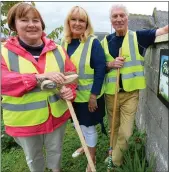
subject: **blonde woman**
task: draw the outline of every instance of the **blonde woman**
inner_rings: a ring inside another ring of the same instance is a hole
[[[66,18],[64,28],[64,37],[62,43],[63,46],[66,50],[71,60],[77,68],[77,72],[79,76],[79,81],[77,91],[77,97],[74,102],[73,105],[78,119],[84,136],[90,152],[93,162],[95,162],[96,147],[98,135],[95,126],[100,123],[103,127],[103,118],[105,114],[105,107],[103,91],[103,83],[105,74],[105,70],[106,66],[104,53],[100,43],[93,34],[93,30],[90,19],[86,11],[82,7],[76,6],[71,9]],[[72,156],[77,156],[84,150],[80,147]],[[88,165],[85,171],[90,172],[91,170]]]

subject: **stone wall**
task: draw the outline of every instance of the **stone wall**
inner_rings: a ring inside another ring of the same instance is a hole
[[[148,48],[145,57],[145,73],[147,84],[147,88],[141,91],[140,92],[140,100],[138,110],[136,117],[136,123],[139,129],[144,130],[146,130],[147,136],[146,152],[147,154],[148,160],[150,154],[155,153],[156,159],[156,172],[168,172],[168,114],[168,108],[158,99],[157,95],[158,81],[160,57],[160,50],[163,49],[168,49],[168,34],[164,35],[156,38],[155,44]]]

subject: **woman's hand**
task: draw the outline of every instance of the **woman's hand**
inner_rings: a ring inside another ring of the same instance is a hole
[[[93,94],[91,94],[88,104],[88,108],[90,112],[92,112],[96,111],[97,107],[98,109],[97,102],[97,96]]]
[[[42,81],[41,80],[43,81],[44,79],[48,79],[55,82],[59,84],[63,84],[63,83],[66,79],[64,74],[59,72],[50,72],[42,74],[37,74],[35,75],[37,79],[38,80]]]
[[[119,68],[123,67],[125,59],[124,57],[115,57],[117,58],[113,61],[109,62],[107,62],[107,67],[110,69],[115,68]]]
[[[73,93],[71,89],[64,86],[60,89],[60,97],[63,99],[68,100],[72,100],[73,98]]]

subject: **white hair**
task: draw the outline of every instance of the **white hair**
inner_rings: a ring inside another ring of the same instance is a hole
[[[110,18],[111,20],[113,10],[116,9],[123,9],[126,15],[129,16],[129,13],[127,7],[122,4],[116,4],[112,5],[112,7],[110,9]]]

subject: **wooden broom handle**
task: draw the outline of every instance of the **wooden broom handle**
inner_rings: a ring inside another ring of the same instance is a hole
[[[81,129],[75,113],[71,102],[67,100],[66,101],[66,102],[68,106],[69,110],[71,114],[71,116],[73,120],[75,127],[76,130],[78,134],[82,145],[86,156],[90,167],[92,171],[92,172],[96,172],[95,165],[94,167],[94,162],[93,162],[88,148],[86,144],[85,140],[83,136],[82,131]]]
[[[90,167],[92,172],[96,172],[95,166],[93,161],[92,160],[89,150],[86,144],[85,140],[83,136],[82,130],[81,129],[77,118],[72,105],[71,101],[67,100],[66,101],[66,102],[70,112],[72,118],[75,126],[75,128],[79,136],[79,138],[83,147],[84,151],[88,161]],[[72,75],[68,75],[67,78],[66,82],[64,84],[67,83],[72,83],[77,79],[78,75],[76,74]],[[62,87],[62,88],[66,86],[63,85]]]
[[[111,126],[110,141],[110,147],[112,147],[112,143],[114,135],[114,131],[115,127],[114,127],[116,116],[116,111],[117,101],[117,97],[119,89],[119,82],[120,72],[120,68],[118,68],[117,71],[117,77],[115,91],[114,101],[113,108],[112,124]],[[119,50],[119,57],[121,57],[122,53],[121,47]]]

